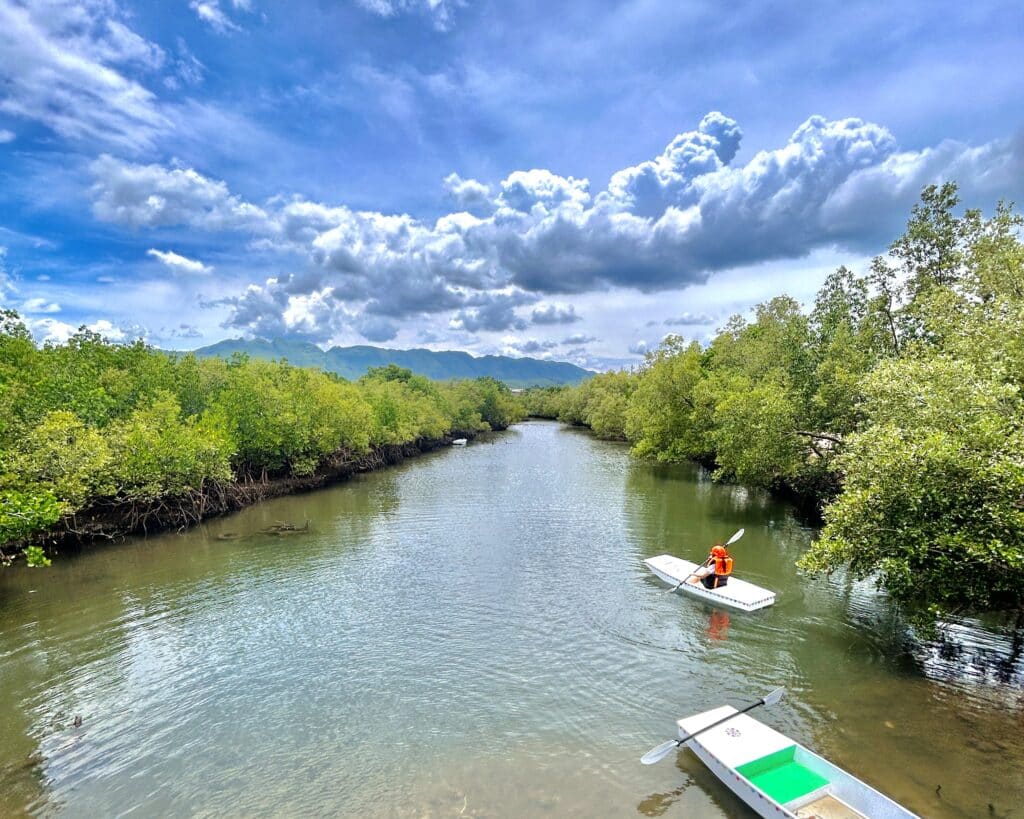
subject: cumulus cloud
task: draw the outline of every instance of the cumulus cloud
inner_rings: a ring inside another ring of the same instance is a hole
[[[65,343],[71,336],[83,329],[96,333],[111,341],[122,342],[147,338],[149,334],[145,328],[137,325],[116,325],[105,319],[77,326],[52,318],[26,318],[25,323],[27,328],[37,342]]]
[[[101,220],[138,228],[183,225],[212,231],[229,230],[266,230],[267,215],[259,208],[231,195],[224,181],[211,180],[191,169],[168,169],[158,165],[140,165],[125,162],[104,154],[92,163],[91,170],[95,180],[92,190],[94,215]]]
[[[62,136],[73,139],[91,139],[135,150],[150,146],[155,135],[170,126],[153,93],[125,74],[126,69],[155,71],[164,63],[164,52],[117,20],[117,6],[109,0],[52,0],[46,3],[0,3],[0,112],[41,123]]]
[[[354,325],[360,334],[369,341],[378,342],[386,342],[395,338],[398,333],[398,326],[393,322],[381,316],[363,315],[355,320]]]
[[[548,214],[564,205],[575,210],[582,210],[591,200],[588,180],[563,177],[544,169],[535,169],[527,171],[515,171],[501,182],[500,203],[514,210],[526,213],[536,212],[540,215]]]
[[[471,332],[488,331],[496,332],[511,329],[522,330],[526,328],[527,322],[515,313],[515,308],[532,300],[526,295],[518,292],[505,293],[482,294],[467,299],[469,306],[458,311],[450,322],[450,327]]]
[[[458,174],[453,172],[444,179],[444,187],[449,196],[463,209],[470,212],[476,213],[493,211],[495,206],[489,186],[474,179],[463,179]]]
[[[771,260],[799,258],[823,247],[879,248],[878,231],[890,236],[925,183],[961,179],[966,198],[987,200],[1024,193],[1024,139],[999,140],[974,147],[951,141],[918,151],[900,151],[893,136],[884,127],[855,119],[830,120],[813,115],[779,148],[759,152],[743,165],[734,164],[742,134],[736,121],[713,111],[694,130],[677,135],[658,157],[615,173],[605,189],[593,193],[590,181],[543,170],[515,171],[493,187],[452,174],[444,181],[451,195],[490,201],[474,215],[464,208],[431,221],[404,214],[382,214],[292,197],[251,204],[231,192],[226,184],[191,169],[131,164],[105,156],[94,162],[93,209],[98,218],[138,229],[182,225],[205,231],[242,233],[261,250],[286,255],[291,273],[267,281],[230,300],[229,326],[265,334],[273,328],[320,336],[355,326],[353,316],[364,315],[392,320],[453,310],[450,328],[469,332],[502,332],[527,326],[518,309],[550,296],[624,286],[649,293],[705,282],[713,272]],[[573,309],[544,302],[530,316],[537,323],[572,321]],[[390,331],[382,321],[366,326],[377,337]],[[692,322],[713,317],[683,314],[677,323]]]
[[[22,312],[27,314],[50,313],[57,313],[61,311],[61,306],[54,302],[38,297],[28,299],[21,303],[20,308]]]
[[[647,341],[640,340],[630,345],[628,349],[629,352],[636,355],[645,355],[651,348]]]
[[[531,317],[534,324],[567,324],[579,321],[582,317],[575,313],[575,306],[555,303],[543,303],[533,309]]]
[[[147,255],[154,258],[173,271],[190,274],[209,274],[213,269],[198,260],[194,260],[171,251],[162,251],[152,248],[147,251]]]
[[[0,144],[5,144],[14,141],[16,138],[16,134],[10,130],[4,129],[0,129]]]

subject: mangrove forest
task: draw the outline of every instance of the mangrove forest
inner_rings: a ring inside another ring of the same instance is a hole
[[[589,427],[602,438],[629,440],[636,455],[666,461],[697,460],[712,468],[717,479],[777,490],[797,497],[823,514],[824,530],[799,563],[806,572],[826,574],[847,566],[856,578],[871,577],[918,621],[926,625],[941,613],[1024,609],[1024,249],[1019,233],[1023,221],[1011,205],[1001,204],[992,215],[961,208],[956,185],[926,187],[902,235],[862,273],[841,267],[827,278],[809,311],[786,295],[757,306],[752,317],[733,316],[707,345],[668,335],[636,370],[602,373],[576,387],[533,389],[522,396],[527,413]]]

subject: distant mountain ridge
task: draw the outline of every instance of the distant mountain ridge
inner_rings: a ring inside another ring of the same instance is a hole
[[[393,363],[434,380],[445,380],[491,376],[513,387],[577,384],[595,373],[566,362],[492,355],[477,357],[461,351],[433,351],[421,348],[404,350],[367,346],[333,347],[325,351],[308,342],[278,338],[270,340],[229,339],[194,350],[198,357],[229,357],[235,353],[243,353],[258,359],[287,359],[289,363],[299,366],[320,368],[351,380],[359,379],[368,369]]]

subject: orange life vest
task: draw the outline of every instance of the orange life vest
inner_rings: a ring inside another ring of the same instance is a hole
[[[725,556],[716,556],[713,558],[714,562],[714,571],[717,576],[730,576],[733,569],[733,558],[727,555]]]

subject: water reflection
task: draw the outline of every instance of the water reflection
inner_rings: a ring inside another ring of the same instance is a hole
[[[710,640],[718,641],[727,640],[730,622],[730,615],[728,611],[715,609],[709,615],[707,633]]]
[[[673,730],[675,718],[727,702],[737,704],[784,684],[791,694],[764,719],[929,816],[984,815],[990,793],[997,811],[1023,801],[1019,645],[1015,660],[1011,632],[987,621],[958,623],[963,651],[908,641],[904,626],[871,586],[841,578],[808,582],[792,565],[814,534],[770,495],[714,485],[697,467],[643,464],[629,459],[626,449],[553,424],[531,423],[486,443],[434,454],[321,492],[273,501],[184,533],[128,542],[63,558],[45,573],[16,570],[0,573],[0,755],[0,815],[31,812],[103,815],[134,809],[147,815],[332,813],[363,816],[492,815],[742,816],[736,798],[689,752],[659,766],[639,766],[638,756]],[[641,561],[664,551],[694,560],[742,525],[748,532],[733,550],[737,574],[779,592],[778,605],[758,613],[726,612],[680,594],[669,594]],[[267,528],[308,520],[309,532],[281,537]]]

